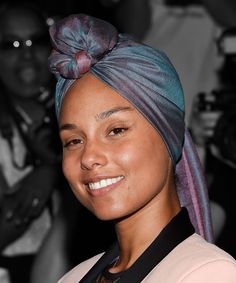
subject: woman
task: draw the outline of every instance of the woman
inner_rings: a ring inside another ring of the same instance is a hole
[[[50,28],[53,50],[49,60],[51,70],[58,78],[56,94],[56,107],[63,150],[63,171],[75,195],[83,205],[101,220],[114,222],[118,242],[103,254],[99,254],[80,264],[62,278],[59,283],[94,282],[158,282],[189,282],[234,282],[236,277],[236,261],[226,253],[207,241],[212,241],[211,226],[206,192],[196,153],[184,125],[184,99],[177,73],[164,53],[143,44],[134,41],[125,35],[117,33],[116,29],[107,22],[82,14],[68,16]]]

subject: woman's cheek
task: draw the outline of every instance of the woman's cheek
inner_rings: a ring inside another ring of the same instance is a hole
[[[73,176],[75,175],[74,168],[77,168],[77,171],[79,167],[80,169],[80,167],[73,165],[73,159],[68,156],[63,155],[65,156],[63,156],[62,166],[63,172],[66,178],[70,183],[73,182]]]
[[[117,149],[115,155],[114,155],[119,162],[125,166],[128,166],[130,169],[130,166],[135,166],[135,165],[138,160],[138,152],[135,147],[135,145],[132,146],[128,145],[124,145],[126,146],[122,146]]]

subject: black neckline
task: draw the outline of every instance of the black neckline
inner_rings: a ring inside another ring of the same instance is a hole
[[[136,261],[129,269],[122,273],[121,277],[118,281],[118,283],[125,283],[129,282],[136,283],[141,282],[154,267],[164,258],[180,243],[188,237],[194,233],[194,228],[190,221],[187,210],[186,208],[182,208],[180,212],[172,219],[151,244]],[[117,243],[107,251],[79,282],[82,283],[89,283],[94,282],[95,279],[119,254],[119,248]]]

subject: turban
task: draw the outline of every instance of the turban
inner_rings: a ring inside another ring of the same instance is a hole
[[[192,222],[196,231],[209,241],[212,241],[212,232],[208,196],[201,166],[196,151],[184,122],[184,97],[182,87],[177,72],[164,52],[158,50],[139,42],[127,35],[118,33],[117,29],[109,23],[97,18],[82,14],[75,14],[59,21],[49,28],[53,49],[49,59],[50,70],[57,76],[56,97],[56,113],[59,118],[63,98],[71,85],[85,73],[90,72],[100,80],[109,86],[134,106],[160,134],[165,143],[175,168],[177,192],[182,206],[187,207]]]

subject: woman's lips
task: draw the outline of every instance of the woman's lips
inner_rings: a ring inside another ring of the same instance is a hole
[[[116,176],[118,177],[109,178],[105,178],[98,180],[100,181],[93,182],[89,182],[88,181],[87,186],[89,193],[95,196],[99,195],[104,194],[104,193],[109,191],[116,187],[117,183],[124,179],[124,176]]]
[[[118,182],[125,177],[121,176],[119,176],[114,178],[109,178],[103,179],[97,182],[92,182],[88,184],[89,189],[94,190],[100,189],[110,185],[113,184],[117,183]]]

